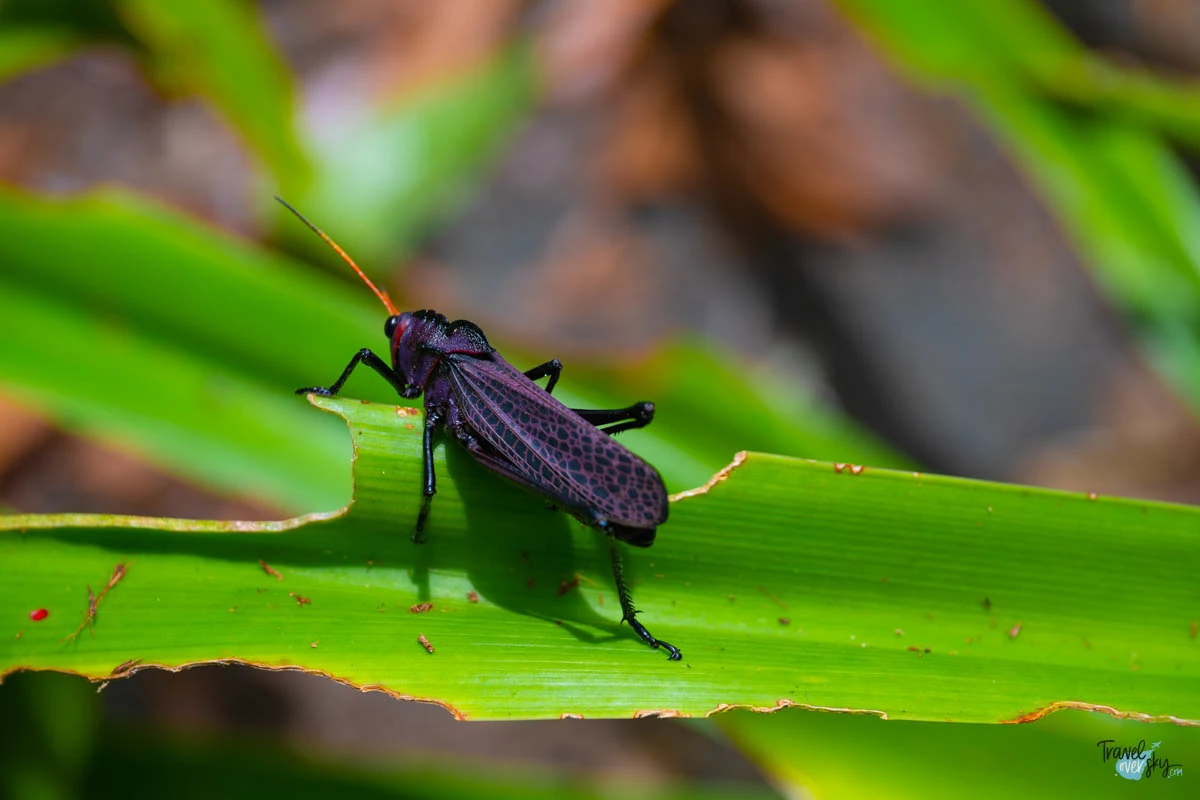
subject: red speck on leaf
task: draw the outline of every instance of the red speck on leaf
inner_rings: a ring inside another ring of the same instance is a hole
[[[29,617],[33,622],[38,622],[46,619],[49,613],[47,609],[40,608],[30,612]]]

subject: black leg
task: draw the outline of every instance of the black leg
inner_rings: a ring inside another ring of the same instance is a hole
[[[653,403],[641,402],[622,409],[571,409],[577,414],[609,435],[632,429],[644,427],[652,421],[655,409]],[[545,390],[551,394],[559,379],[563,366],[559,359],[553,359],[524,372],[525,376],[533,380],[549,377]]]
[[[394,370],[368,348],[364,348],[356,353],[338,379],[330,387],[305,387],[296,390],[296,394],[302,394],[313,393],[324,396],[333,396],[337,395],[348,378],[360,362],[365,364],[374,370],[382,377],[402,396],[408,398],[414,396],[401,375]]]
[[[676,647],[665,641],[654,637],[636,618],[638,611],[634,608],[630,592],[623,578],[621,559],[617,544],[610,536],[609,542],[613,568],[619,599],[623,614],[622,621],[627,622],[642,640],[654,648],[662,648],[668,651],[669,660],[677,661],[681,659],[681,653]]]
[[[626,408],[609,410],[597,409],[571,409],[578,415],[588,422],[599,428],[602,432],[612,435],[623,431],[644,427],[652,421],[655,411],[655,405],[650,402],[639,402]]]
[[[553,359],[524,372],[525,376],[535,381],[545,377],[550,377],[544,390],[551,394],[559,379],[563,366],[561,362],[557,359]]]
[[[432,448],[434,431],[441,423],[442,419],[440,414],[427,409],[423,434],[423,498],[414,533],[411,538],[413,542],[419,544],[424,542],[423,530],[430,510],[432,499],[436,492],[436,478],[433,463]]]

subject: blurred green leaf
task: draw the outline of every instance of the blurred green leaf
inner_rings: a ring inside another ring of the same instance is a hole
[[[1137,331],[1147,357],[1196,407],[1200,409],[1200,242],[1194,221],[1200,218],[1200,197],[1187,169],[1166,143],[1166,137],[1200,145],[1200,90],[1120,69],[1089,54],[1040,7],[1027,0],[979,4],[898,4],[880,0],[839,0],[839,5],[909,71],[931,87],[953,91],[963,97],[1026,168],[1068,230],[1104,291]]]
[[[132,51],[161,85],[179,93],[194,94],[211,103],[241,137],[283,192],[295,195],[303,191],[312,172],[295,132],[296,113],[291,74],[267,37],[254,4],[245,0],[208,0],[202,3],[165,3],[158,0],[7,0],[0,7],[0,80],[20,71],[43,65],[71,53],[87,42],[113,42]]]
[[[0,689],[0,796],[33,800],[76,797],[82,784],[83,775],[96,749],[99,724],[99,710],[94,689],[76,677],[52,674],[18,674],[6,679]]]
[[[4,390],[71,429],[133,450],[186,476],[235,495],[267,499],[285,508],[334,508],[343,503],[350,489],[337,455],[344,451],[344,436],[328,426],[315,425],[286,387],[275,392],[189,350],[154,342],[129,330],[126,321],[111,315],[80,316],[78,309],[0,281],[5,313],[0,315],[0,341],[21,343],[3,348],[0,360]]]
[[[106,42],[137,49],[139,45],[121,21],[114,9],[112,0],[3,0],[0,4],[0,29],[17,37],[23,32],[33,32],[49,30],[67,32],[80,41]]]
[[[122,193],[101,193],[71,201],[47,201],[15,192],[0,192],[0,303],[6,310],[0,321],[0,387],[75,430],[128,445],[161,464],[223,490],[265,497],[287,509],[306,511],[339,507],[349,495],[348,475],[339,462],[344,451],[345,432],[313,416],[291,391],[335,373],[359,344],[380,335],[368,310],[368,297],[147,202]]]
[[[100,720],[101,702],[94,687],[78,677],[45,673],[22,673],[9,676],[0,686],[0,792],[21,800],[82,797],[161,798],[258,798],[274,796],[292,798],[427,798],[434,800],[461,798],[621,798],[633,796],[647,800],[734,800],[766,800],[779,796],[767,790],[670,784],[659,787],[629,785],[628,780],[589,781],[582,776],[472,761],[447,760],[430,762],[428,758],[389,759],[385,765],[359,755],[342,761],[318,757],[254,737],[211,737],[197,731],[179,732]],[[589,723],[575,723],[576,731]]]
[[[382,339],[383,320],[377,302],[360,286],[314,274],[295,261],[239,239],[160,204],[122,191],[105,190],[69,199],[49,199],[13,190],[0,190],[0,253],[6,266],[0,278],[5,285],[19,285],[99,317],[115,319],[159,342],[169,342],[288,391],[314,381],[314,372],[335,374],[362,344]]]
[[[535,88],[535,76],[529,53],[522,47],[512,47],[469,71],[443,78],[341,127],[309,145],[317,157],[318,173],[309,193],[291,199],[325,230],[330,231],[369,273],[379,269],[398,252],[409,251],[431,218],[441,214],[461,196],[464,181],[476,173],[530,108]],[[285,233],[303,241],[306,247],[320,248],[324,245],[282,217]]]
[[[0,81],[5,81],[23,72],[43,67],[74,51],[82,40],[70,30],[56,27],[17,27],[9,29],[0,29]]]
[[[150,49],[150,64],[160,80],[183,91],[196,93],[214,104],[267,168],[282,193],[295,195],[302,192],[310,176],[310,167],[294,130],[296,112],[291,74],[268,39],[253,4],[239,0],[213,0],[167,3],[156,0],[113,0],[123,20]]]
[[[439,489],[424,546],[407,541],[420,500],[422,417],[415,411],[339,398],[312,398],[313,403],[347,417],[355,442],[355,503],[348,513],[275,523],[223,523],[64,515],[0,518],[0,598],[10,634],[0,631],[0,672],[21,668],[70,670],[101,679],[129,658],[166,667],[219,659],[309,669],[352,683],[445,704],[469,718],[626,717],[645,712],[704,715],[735,704],[771,709],[783,704],[872,711],[896,718],[989,722],[1011,720],[1064,701],[1108,706],[1123,712],[1200,721],[1200,666],[1190,632],[1200,595],[1200,509],[753,455],[704,493],[677,499],[653,549],[627,554],[627,572],[646,625],[684,651],[683,663],[670,663],[617,624],[619,611],[601,538],[479,467],[459,447],[438,448]],[[101,587],[119,561],[129,573],[102,601],[93,633],[66,639],[86,619],[86,586]],[[49,608],[49,619],[32,624],[28,610]],[[422,633],[436,647],[431,656],[416,641]],[[429,613],[411,613],[411,604],[432,602]],[[260,558],[283,575],[279,580],[265,573]]]
[[[484,798],[491,800],[554,800],[561,797],[582,800],[621,800],[632,797],[642,800],[772,800],[779,795],[766,790],[680,784],[653,785],[619,779],[590,782],[578,776],[474,762],[418,762],[381,768],[328,762],[262,746],[116,731],[104,738],[87,780],[106,796],[161,798],[246,798],[254,800],[264,797],[312,798],[351,797],[361,799],[446,800]]]
[[[906,721],[885,722],[874,717],[787,710],[768,716],[737,712],[719,716],[717,724],[791,795],[836,798],[918,797],[925,798],[993,798],[1128,797],[1135,788],[1139,796],[1193,796],[1194,764],[1200,762],[1200,728],[1117,719],[1094,712],[1062,711],[1033,723],[1011,726],[946,724]],[[1106,760],[1098,742],[1109,740],[1109,746],[1137,748],[1144,740],[1148,751],[1154,743],[1157,762],[1135,787],[1117,777],[1115,759]],[[1182,774],[1164,778],[1167,762],[1182,769]]]

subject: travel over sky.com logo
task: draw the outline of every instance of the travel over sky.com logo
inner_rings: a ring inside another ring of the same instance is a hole
[[[1174,764],[1167,758],[1159,757],[1158,748],[1162,745],[1161,741],[1148,745],[1143,738],[1136,746],[1124,747],[1116,745],[1115,740],[1101,740],[1096,743],[1101,750],[1104,763],[1114,762],[1115,774],[1128,780],[1138,781],[1144,778],[1159,777],[1165,779],[1180,777],[1183,773],[1183,764]]]

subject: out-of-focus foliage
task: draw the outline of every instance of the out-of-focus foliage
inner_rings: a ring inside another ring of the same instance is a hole
[[[739,711],[718,718],[719,725],[787,790],[787,796],[816,796],[846,798],[912,797],[931,798],[1043,798],[1074,796],[1127,798],[1133,790],[1155,797],[1187,797],[1194,777],[1189,766],[1200,760],[1200,729],[1117,719],[1101,714],[1065,710],[1035,723],[1016,726],[954,725],[920,722],[884,722],[874,717],[786,712],[765,717]],[[1101,742],[1112,748],[1140,748],[1155,754],[1155,762],[1146,766],[1138,787],[1118,778],[1116,757],[1106,758]]]
[[[536,78],[528,53],[522,47],[514,47],[462,74],[394,101],[343,127],[327,139],[314,139],[310,148],[316,155],[317,175],[309,191],[294,199],[326,230],[336,230],[342,246],[352,246],[356,260],[368,271],[378,270],[388,259],[411,249],[432,220],[446,211],[463,192],[464,177],[475,175],[494,153],[503,136],[531,109]],[[321,246],[310,235],[284,219],[289,238],[304,237],[306,247]]]
[[[365,770],[359,764],[315,759],[288,748],[197,735],[152,733],[100,719],[100,699],[93,685],[73,676],[29,673],[11,676],[0,688],[0,792],[6,797],[29,799],[87,797],[160,798],[260,798],[268,795],[295,798],[353,797],[357,798],[441,800],[482,797],[533,800],[569,797],[584,800],[603,800],[633,796],[650,800],[769,800],[778,796],[765,790],[694,785],[634,786],[620,780],[589,786],[577,776],[530,769],[485,770],[475,763],[430,763],[427,758]]]
[[[5,80],[23,72],[51,63],[75,49],[77,38],[70,32],[51,28],[19,27],[14,29],[0,30],[0,80]]]
[[[1069,232],[1102,288],[1139,334],[1146,356],[1200,409],[1200,238],[1196,234],[1200,210],[1200,194],[1173,145],[1200,146],[1200,89],[1113,65],[1086,50],[1033,2],[900,4],[884,0],[838,0],[838,5],[891,54],[899,66],[931,89],[953,92],[971,106],[1025,167]]]
[[[310,165],[298,142],[294,126],[295,109],[292,75],[268,41],[253,7],[239,0],[206,0],[200,3],[165,3],[160,0],[114,0],[114,6],[130,31],[135,33],[151,54],[148,65],[161,84],[203,97],[218,108],[264,165],[281,192],[297,194],[307,185]]]
[[[281,189],[295,194],[308,184],[309,161],[297,142],[294,126],[294,89],[290,73],[268,40],[253,6],[239,0],[208,0],[202,3],[165,3],[154,0],[86,0],[82,3],[58,0],[12,0],[0,6],[0,77],[38,66],[103,42],[129,46],[163,87],[177,94],[199,95],[213,105],[238,132]]]
[[[267,498],[282,507],[308,511],[338,507],[349,495],[348,474],[338,464],[345,435],[308,413],[290,390],[314,380],[311,372],[332,373],[346,353],[377,335],[366,300],[349,287],[290,266],[285,258],[253,248],[130,195],[113,193],[64,202],[45,201],[16,192],[0,193],[0,250],[6,267],[0,275],[1,339],[23,345],[0,348],[4,391],[35,404],[70,428],[131,446],[161,464],[220,489]]]

